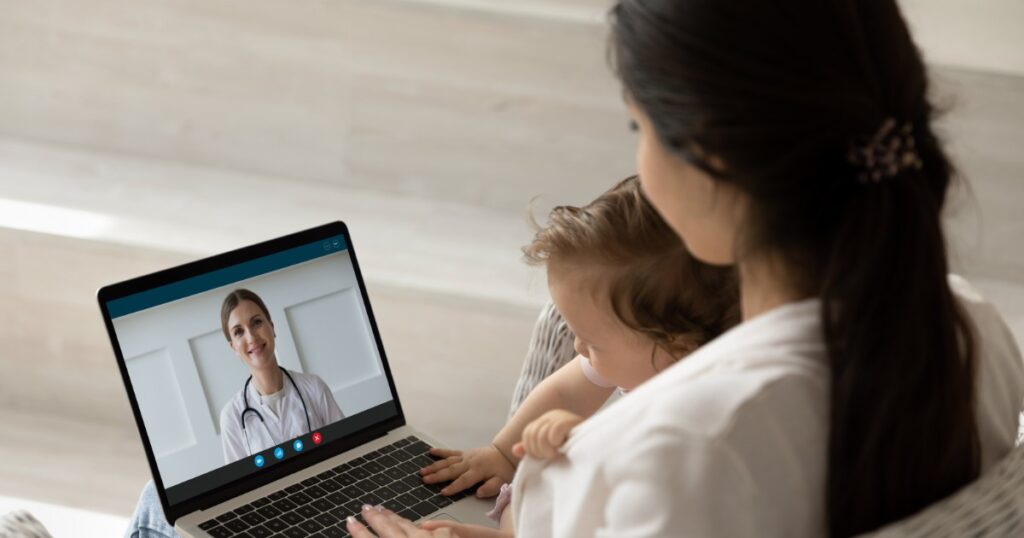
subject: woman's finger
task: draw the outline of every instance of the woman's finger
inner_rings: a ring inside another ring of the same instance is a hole
[[[346,521],[346,527],[352,538],[376,538],[376,536],[353,516],[349,516]]]
[[[386,513],[382,507],[375,507],[368,505],[364,505],[362,511],[362,517],[370,526],[377,535],[381,538],[403,537],[408,535],[407,530],[402,528],[397,520],[392,518]]]
[[[512,448],[512,452],[517,458],[521,458],[525,457],[526,453],[524,443],[521,441],[514,444]]]

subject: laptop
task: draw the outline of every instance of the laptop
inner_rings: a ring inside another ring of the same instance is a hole
[[[441,518],[493,526],[485,515],[491,503],[473,497],[474,487],[450,498],[440,494],[443,485],[424,485],[417,471],[434,460],[427,450],[445,444],[407,424],[363,280],[348,228],[340,221],[108,286],[98,290],[98,300],[165,515],[180,535],[192,537],[347,536],[346,517],[359,514],[363,504],[382,505],[414,521]]]

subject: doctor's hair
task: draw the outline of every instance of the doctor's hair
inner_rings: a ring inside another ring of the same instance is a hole
[[[262,299],[255,293],[247,289],[239,288],[229,293],[222,302],[221,314],[222,330],[228,342],[231,342],[228,323],[231,312],[243,301],[250,301],[256,304],[261,310],[266,317],[268,322],[272,324],[272,320],[268,310]]]
[[[621,0],[612,8],[609,58],[629,102],[650,118],[655,135],[676,157],[749,194],[748,215],[738,234],[736,256],[741,262],[755,255],[780,263],[795,292],[818,299],[831,376],[824,512],[829,536],[844,537],[867,532],[910,515],[956,491],[980,475],[980,439],[974,411],[976,364],[973,330],[948,285],[948,262],[940,216],[955,171],[931,125],[938,113],[929,100],[927,71],[895,0],[733,0]],[[920,162],[897,170],[880,181],[863,181],[862,171],[850,163],[850,145],[893,122],[906,126]]]
[[[534,265],[551,264],[584,267],[596,273],[601,290],[598,299],[608,301],[615,316],[623,325],[647,337],[677,359],[720,335],[738,322],[738,287],[734,268],[710,266],[692,257],[681,240],[653,208],[643,194],[637,176],[630,176],[583,207],[557,206],[550,212],[547,227],[539,227],[532,242],[523,249],[525,262]]]

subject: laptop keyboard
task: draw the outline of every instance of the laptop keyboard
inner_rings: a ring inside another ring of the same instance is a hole
[[[431,446],[414,436],[410,436],[259,499],[228,513],[201,523],[198,527],[216,538],[313,537],[342,538],[350,536],[346,529],[345,519],[351,515],[359,516],[363,504],[381,505],[414,522],[473,493],[473,486],[451,497],[439,494],[446,484],[425,485],[418,471],[436,460],[427,453]]]

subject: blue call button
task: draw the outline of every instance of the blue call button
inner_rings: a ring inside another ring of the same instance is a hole
[[[297,439],[296,439],[293,444],[293,449],[294,447],[295,452],[300,452],[302,451],[304,446],[301,440]]]
[[[276,459],[280,460],[284,458],[285,453],[283,449],[284,448],[278,447],[274,450],[274,455]]]
[[[265,463],[265,458],[261,455],[257,455],[254,459],[254,461],[255,465],[259,468],[263,467]]]

